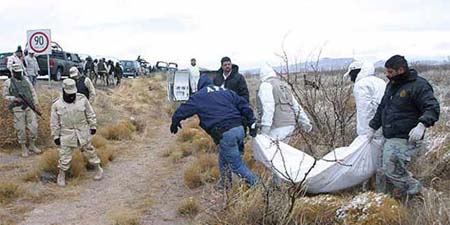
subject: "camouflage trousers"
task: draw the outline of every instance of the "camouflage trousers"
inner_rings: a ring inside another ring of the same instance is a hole
[[[59,155],[58,168],[64,171],[66,171],[70,169],[73,154],[74,150],[78,149],[80,147],[75,147],[65,146],[62,145],[59,150]],[[95,165],[100,163],[100,160],[96,152],[94,147],[90,141],[86,145],[82,146],[81,145],[81,150],[83,154],[91,165]]]
[[[19,144],[26,144],[27,142],[27,135],[26,131],[28,128],[29,132],[29,139],[33,141],[37,140],[38,126],[37,119],[35,113],[29,108],[26,109],[22,111],[14,111],[14,126],[17,133],[18,141]]]
[[[376,186],[378,192],[388,193],[392,189],[391,185],[403,193],[413,195],[421,191],[421,183],[413,177],[412,173],[408,169],[408,165],[410,162],[412,157],[416,156],[418,148],[415,144],[408,143],[408,139],[392,138],[391,139],[387,139],[383,147],[382,163],[382,167],[377,171]]]

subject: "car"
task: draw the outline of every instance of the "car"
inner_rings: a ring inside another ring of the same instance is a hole
[[[174,72],[178,70],[178,64],[173,62],[169,62],[167,67],[169,71],[173,71]]]
[[[140,63],[134,60],[120,60],[120,64],[122,65],[123,69],[123,76],[127,77],[131,76],[135,77],[141,75],[141,69],[139,64]]]
[[[166,62],[162,61],[157,61],[156,65],[153,68],[153,72],[164,72],[168,70],[168,65],[170,65]]]
[[[68,76],[70,68],[74,66],[78,68],[81,72],[83,69],[83,63],[81,59],[78,54],[67,52],[62,49],[56,42],[52,42],[52,53],[50,56],[50,63],[49,61],[50,69],[50,73],[51,79],[58,81],[62,79],[62,76]],[[40,70],[39,75],[48,75],[48,66],[47,55],[40,55],[36,57],[37,59]]]
[[[10,72],[7,68],[7,62],[9,57],[13,55],[13,53],[12,52],[8,52],[6,53],[0,53],[0,76],[10,76]]]

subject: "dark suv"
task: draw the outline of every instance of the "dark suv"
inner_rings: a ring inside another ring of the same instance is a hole
[[[140,75],[141,73],[139,62],[132,60],[120,60],[120,62],[123,68],[123,76],[127,76],[125,77],[131,76],[135,77]]]

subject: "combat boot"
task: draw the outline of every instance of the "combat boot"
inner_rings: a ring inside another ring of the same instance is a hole
[[[96,167],[96,173],[94,177],[94,180],[101,180],[103,177],[103,170],[101,166],[99,165],[101,164],[97,164]]]
[[[66,186],[65,179],[65,172],[62,170],[60,170],[57,178],[57,185],[61,187],[65,187]]]
[[[27,144],[21,144],[22,153],[22,157],[28,157],[29,155],[29,151],[26,145]]]
[[[31,141],[29,146],[29,150],[30,150],[35,153],[38,154],[42,153],[42,151],[38,148],[36,147],[35,142],[36,141]]]

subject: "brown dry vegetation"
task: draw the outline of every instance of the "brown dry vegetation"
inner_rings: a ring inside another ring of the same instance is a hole
[[[217,180],[219,176],[218,163],[216,155],[211,153],[201,153],[198,157],[185,171],[184,176],[184,180],[186,185],[190,188],[195,188],[200,186],[205,183],[211,183]]]
[[[125,146],[131,141],[138,141],[151,134],[153,128],[148,126],[159,123],[167,119],[166,109],[173,107],[166,102],[164,87],[160,80],[153,79],[136,79],[123,82],[123,86],[113,89],[99,89],[96,101],[93,105],[97,115],[98,131],[92,141],[104,166],[115,158],[120,152],[129,153]],[[16,154],[17,150],[16,138],[11,115],[4,106],[4,101],[0,95],[0,113],[5,116],[0,117],[0,124],[6,132],[0,132],[0,147],[3,154],[11,155],[12,163],[1,165],[0,172],[6,171],[10,174],[14,173],[18,177],[10,182],[13,186],[2,182],[4,177],[0,175],[0,182],[5,188],[5,196],[10,196],[8,201],[10,205],[5,213],[0,211],[0,224],[7,223],[15,224],[22,219],[22,215],[33,207],[29,205],[43,203],[48,204],[60,194],[57,187],[39,182],[44,171],[56,177],[58,170],[57,166],[58,156],[57,150],[50,137],[49,120],[50,107],[53,99],[57,97],[60,89],[53,91],[47,90],[45,86],[38,86],[38,94],[45,120],[39,119],[39,147],[45,152],[41,155],[31,157],[36,157],[32,164],[21,163],[26,159],[17,158]],[[69,174],[69,186],[74,188],[86,182],[87,175],[86,171],[90,168],[79,150],[75,150]],[[115,224],[136,224],[144,214],[148,214],[152,202],[149,198],[134,205],[122,217],[119,213],[115,218]],[[138,220],[126,215],[137,215]],[[141,136],[133,135],[140,132]],[[13,162],[19,159],[19,163]],[[18,187],[16,190],[10,187]]]
[[[47,90],[43,90],[39,95],[40,110],[42,114],[42,118],[38,117],[38,136],[39,134],[38,144],[43,145],[47,145],[51,143],[50,131],[50,127],[49,122],[51,105],[53,100],[49,96],[58,96],[55,92]],[[14,127],[13,114],[8,108],[8,103],[0,95],[0,127],[2,128],[2,132],[0,134],[0,147],[6,147],[4,146],[12,147],[16,147],[18,146],[16,134]]]
[[[100,135],[109,140],[119,140],[117,141],[123,140],[127,140],[131,139],[132,135],[136,130],[136,128],[132,122],[127,120],[122,121],[118,122],[120,123],[108,125],[103,128],[100,129],[99,132]]]
[[[20,193],[19,187],[18,184],[10,182],[0,182],[0,204],[4,204],[9,202],[18,197],[19,197]]]
[[[200,209],[200,207],[198,201],[192,197],[182,200],[178,207],[177,211],[179,215],[185,216],[192,217],[198,214]]]
[[[113,225],[137,225],[141,224],[141,216],[136,211],[128,209],[119,209],[121,210],[117,210],[112,213],[111,213],[110,217],[113,222]]]
[[[215,212],[207,224],[336,224],[364,224],[368,225],[395,224],[450,224],[450,145],[448,145],[450,128],[450,92],[447,88],[450,84],[448,77],[450,71],[438,69],[422,74],[434,87],[436,96],[441,104],[441,113],[440,120],[435,126],[428,130],[424,143],[425,154],[419,154],[412,164],[411,168],[415,174],[429,190],[424,192],[423,196],[407,201],[401,201],[382,194],[377,194],[372,192],[356,193],[357,187],[343,192],[343,194],[308,196],[304,196],[297,199],[292,213],[286,217],[287,207],[290,203],[287,194],[272,189],[270,181],[263,179],[264,187],[233,189],[227,200],[224,208]],[[354,102],[350,95],[351,86],[344,87],[335,85],[340,82],[339,74],[317,77],[317,73],[307,75],[311,81],[321,81],[326,90],[318,90],[303,86],[302,81],[295,85],[299,90],[300,101],[304,106],[313,122],[314,128],[313,134],[307,134],[299,130],[291,140],[293,145],[319,157],[335,147],[345,145],[355,137]],[[267,177],[265,168],[261,168],[259,163],[254,161],[250,145],[245,147],[244,161],[253,171],[261,177]],[[250,89],[257,86],[254,79],[248,79]],[[327,115],[326,108],[332,106],[334,113]],[[287,190],[288,186],[281,186],[282,190]]]

